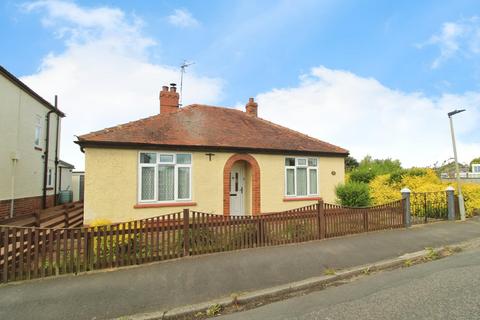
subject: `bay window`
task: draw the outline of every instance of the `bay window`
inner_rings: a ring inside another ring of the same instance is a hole
[[[288,197],[295,197],[314,196],[318,195],[318,162],[317,158],[301,158],[287,157],[285,160],[285,195]]]
[[[139,157],[139,202],[173,202],[178,201],[191,200],[191,170],[192,158],[191,154],[181,153],[145,152],[140,152]]]

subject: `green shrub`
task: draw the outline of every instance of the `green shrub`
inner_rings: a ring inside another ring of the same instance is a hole
[[[401,170],[391,173],[389,178],[388,179],[388,183],[391,185],[396,183],[400,183],[405,175],[407,170]]]
[[[404,177],[421,177],[426,175],[427,174],[427,170],[423,168],[418,168],[412,167],[414,168],[406,169],[401,169],[391,173],[387,183],[391,184],[400,183]]]
[[[371,201],[368,184],[359,182],[349,182],[345,184],[341,184],[336,187],[336,194],[339,200],[340,204],[344,206],[355,207],[363,207],[371,205]]]
[[[359,164],[359,170],[370,170],[376,176],[380,175],[387,174],[398,171],[402,169],[401,164],[399,160],[394,160],[389,158],[385,159],[374,159],[370,156],[366,156]]]
[[[350,181],[353,182],[364,183],[368,183],[375,178],[375,174],[372,170],[366,169],[359,169],[352,171],[350,174]]]

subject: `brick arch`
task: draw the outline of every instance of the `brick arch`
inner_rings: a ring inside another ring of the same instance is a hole
[[[224,167],[223,180],[223,209],[224,215],[230,215],[230,176],[231,170],[236,161],[245,161],[251,166],[252,174],[252,190],[251,194],[252,202],[252,214],[260,214],[260,168],[258,163],[254,157],[248,154],[233,154],[227,161]]]

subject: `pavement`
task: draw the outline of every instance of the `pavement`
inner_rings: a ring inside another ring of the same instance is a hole
[[[264,289],[321,275],[326,268],[343,269],[391,258],[430,247],[437,247],[469,240],[480,237],[480,217],[463,222],[442,222],[409,228],[383,231],[282,246],[251,249],[191,257],[105,272],[98,272],[75,276],[66,276],[0,286],[0,319],[31,319],[34,314],[36,319],[107,319],[141,313],[146,313],[199,303],[243,292]]]
[[[328,288],[324,290],[270,304],[265,306],[216,318],[223,320],[238,320],[242,319],[259,320],[279,319],[286,320],[322,320],[350,320],[367,319],[371,320],[398,319],[480,319],[480,249],[476,248],[435,261],[371,275],[341,286]]]

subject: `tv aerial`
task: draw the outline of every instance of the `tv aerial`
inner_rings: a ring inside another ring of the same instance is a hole
[[[180,67],[181,69],[180,89],[180,98],[179,105],[182,106],[183,92],[183,81],[184,75],[186,72],[186,68],[196,63],[194,62],[189,62],[186,60],[184,60]]]

